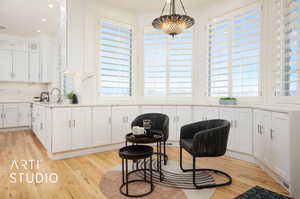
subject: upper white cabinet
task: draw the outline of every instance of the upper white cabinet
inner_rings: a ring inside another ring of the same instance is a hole
[[[112,126],[111,125],[112,121],[111,114],[111,108],[109,107],[94,107],[92,110],[92,142],[93,146],[95,146],[111,144],[112,140],[111,135],[111,130]]]
[[[29,55],[29,73],[28,78],[30,82],[37,82],[41,81],[40,76],[41,76],[40,73],[40,60],[39,53],[34,52],[30,52]]]
[[[11,81],[12,79],[12,52],[8,50],[0,50],[0,66],[1,70],[0,75],[0,81]]]
[[[28,68],[28,53],[25,51],[14,51],[13,54],[13,59],[12,70],[13,68],[12,79],[13,81],[24,82],[26,82],[28,79],[27,74],[29,73]]]
[[[243,108],[220,108],[220,119],[224,119],[229,121],[231,124],[228,143],[228,149],[236,151],[245,153],[252,154],[253,149],[252,144],[253,144],[252,127],[252,111],[251,109]]]
[[[118,107],[112,107],[112,143],[117,143],[124,142],[125,140],[125,136],[126,134],[131,132],[131,123],[138,115],[139,114],[138,107],[134,106],[122,106]]]

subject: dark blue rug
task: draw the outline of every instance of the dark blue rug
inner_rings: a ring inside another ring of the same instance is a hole
[[[292,198],[276,193],[263,188],[258,186],[252,188],[251,189],[239,196],[234,199],[292,199]]]

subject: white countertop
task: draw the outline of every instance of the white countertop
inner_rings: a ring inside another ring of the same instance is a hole
[[[51,108],[59,108],[86,107],[93,107],[114,106],[199,106],[212,107],[233,108],[250,108],[262,110],[263,110],[286,113],[295,112],[300,112],[300,105],[284,104],[269,105],[253,104],[252,105],[248,104],[243,105],[239,104],[237,105],[230,105],[210,104],[51,104],[36,102],[32,102],[35,104],[48,107]]]

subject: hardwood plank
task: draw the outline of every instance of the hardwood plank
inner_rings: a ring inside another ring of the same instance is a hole
[[[48,158],[46,151],[38,140],[31,131],[18,131],[16,132],[5,132],[0,134],[0,141],[4,139],[8,142],[0,147],[0,198],[3,199],[28,199],[42,198],[49,199],[95,199],[106,199],[99,187],[99,183],[102,176],[110,169],[120,164],[121,160],[119,159],[117,151],[109,151],[62,160],[53,161]],[[203,158],[197,160],[197,166],[205,168],[213,168],[223,170],[228,173],[233,177],[233,184],[229,186],[217,188],[216,191],[211,199],[231,199],[244,192],[254,186],[258,185],[283,194],[287,194],[284,188],[277,183],[261,169],[257,165],[226,156],[215,158]],[[39,169],[34,169],[27,171],[30,174],[38,172],[45,173],[57,173],[59,177],[58,183],[54,184],[49,183],[35,184],[18,183],[14,184],[9,182],[9,174],[12,172],[19,172],[14,169],[11,172],[10,167],[13,161],[22,159],[27,160],[40,160],[41,164]],[[171,160],[179,160],[179,149],[175,147],[167,147],[167,152]],[[192,161],[191,157],[186,153],[184,153],[184,161]]]

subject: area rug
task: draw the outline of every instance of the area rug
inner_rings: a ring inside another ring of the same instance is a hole
[[[259,186],[258,186],[251,188],[251,189],[237,197],[234,199],[292,199],[292,198],[279,194],[263,188]]]
[[[215,191],[215,188],[198,190],[192,189],[186,189],[174,188],[155,183],[154,186],[155,186],[154,190],[151,194],[142,198],[149,199],[158,199],[156,198],[165,199],[208,199],[212,196]],[[121,165],[118,166],[110,170],[101,178],[100,185],[101,192],[109,199],[125,199],[128,197],[123,196],[119,191],[120,186],[122,181]],[[129,185],[129,190],[130,194],[140,194],[146,192],[150,190],[149,184],[142,182],[137,182]],[[162,167],[164,170],[176,173],[181,173],[183,174],[179,168],[179,162],[177,161],[169,160],[167,165]],[[130,180],[135,179],[139,179],[142,177],[137,174],[130,175]],[[191,168],[191,165],[186,164],[185,167]],[[132,169],[132,164],[128,167]],[[182,182],[186,181],[183,177]],[[153,174],[155,175],[155,171]]]

